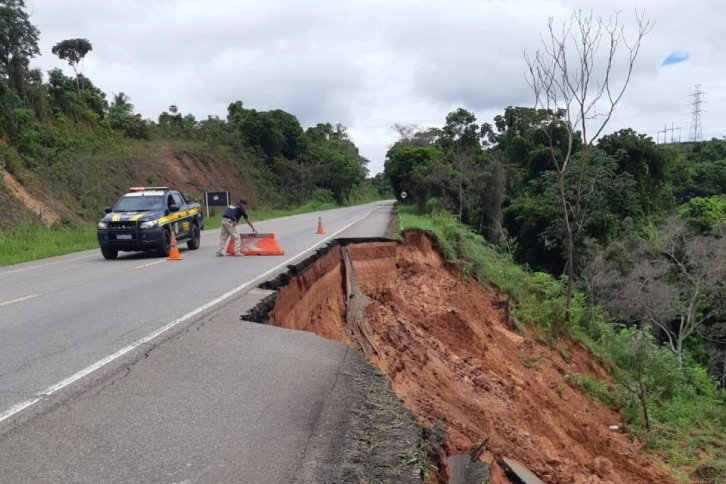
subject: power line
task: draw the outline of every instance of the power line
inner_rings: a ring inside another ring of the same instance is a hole
[[[689,135],[689,139],[692,141],[702,141],[701,114],[704,111],[701,106],[705,102],[703,98],[706,93],[701,90],[701,84],[697,84],[695,87],[695,92],[690,96],[694,98],[692,104],[693,109],[692,112],[692,118],[691,127]]]

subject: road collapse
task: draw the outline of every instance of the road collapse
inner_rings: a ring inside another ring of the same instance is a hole
[[[587,375],[612,384],[611,378],[583,346],[573,341],[561,340],[559,352],[539,342],[530,334],[518,332],[509,317],[507,301],[492,288],[484,290],[476,281],[463,279],[456,267],[444,261],[433,238],[421,231],[404,231],[402,243],[385,239],[337,240],[284,274],[260,287],[277,291],[265,303],[241,318],[285,328],[312,332],[325,338],[347,344],[385,376],[404,407],[414,413],[425,434],[443,430],[441,446],[427,446],[427,482],[450,483],[470,472],[493,483],[512,483],[512,466],[545,482],[618,482],[659,483],[672,482],[666,469],[651,461],[627,435],[609,428],[622,422],[616,410],[594,402],[572,383],[577,375]]]

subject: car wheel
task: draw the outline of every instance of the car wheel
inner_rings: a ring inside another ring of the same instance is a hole
[[[108,260],[111,260],[116,259],[118,254],[118,250],[106,247],[101,247],[101,251],[104,258]]]
[[[194,223],[191,230],[191,239],[187,243],[187,247],[191,250],[195,250],[199,248],[200,244],[201,234],[198,225]]]
[[[159,254],[164,257],[168,257],[170,253],[171,243],[171,238],[169,230],[164,230],[162,234],[162,239],[160,245],[158,249]]]

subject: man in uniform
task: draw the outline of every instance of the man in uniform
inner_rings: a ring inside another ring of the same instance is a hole
[[[250,227],[254,235],[257,232],[249,218],[245,208],[247,204],[246,200],[240,199],[236,205],[228,206],[221,220],[221,225],[220,238],[216,254],[219,258],[223,256],[228,237],[231,236],[234,241],[234,256],[240,256],[245,255],[240,252],[241,240],[236,228],[237,223],[239,222],[240,218],[244,218],[246,222]]]

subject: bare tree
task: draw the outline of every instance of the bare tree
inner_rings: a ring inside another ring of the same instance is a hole
[[[411,124],[394,123],[392,129],[397,133],[399,137],[398,141],[407,144],[413,144],[414,137],[419,128],[415,125]]]
[[[678,360],[682,362],[685,340],[704,329],[704,324],[722,311],[726,300],[726,288],[723,283],[726,278],[726,239],[720,237],[691,235],[682,221],[671,218],[664,227],[656,249],[652,251],[639,249],[630,254],[634,261],[631,267],[623,271],[603,263],[602,257],[596,258],[591,266],[593,275],[591,282],[598,298],[610,311],[627,320],[649,324],[664,336]]]
[[[652,28],[653,22],[636,11],[637,31],[630,41],[626,36],[624,27],[620,21],[620,13],[616,11],[610,18],[604,19],[578,10],[573,13],[569,21],[564,22],[560,30],[556,29],[552,17],[548,22],[548,34],[541,37],[542,47],[531,57],[525,53],[525,58],[528,68],[527,81],[535,96],[535,108],[546,108],[550,118],[544,130],[550,140],[550,150],[559,178],[559,193],[566,238],[567,277],[566,320],[569,321],[572,301],[574,264],[574,233],[573,220],[579,219],[581,189],[576,189],[574,197],[568,197],[565,182],[576,136],[581,136],[584,146],[589,147],[598,138],[610,120],[629,83],[642,41]],[[567,139],[565,146],[556,146],[551,129],[562,126],[566,129]],[[601,64],[599,54],[600,48],[604,41],[608,49]],[[585,165],[581,164],[581,172],[577,183],[583,183]],[[623,72],[618,71],[617,64],[622,56],[624,67]]]
[[[678,309],[677,322],[673,330],[666,324],[654,323],[668,335],[669,343],[680,361],[682,357],[684,340],[702,328],[703,324],[720,310],[726,296],[726,288],[723,283],[726,278],[726,239],[708,236],[690,236],[684,222],[671,220],[666,226],[666,237],[662,252],[666,260],[674,269],[675,274],[672,278],[677,281],[678,293]]]

